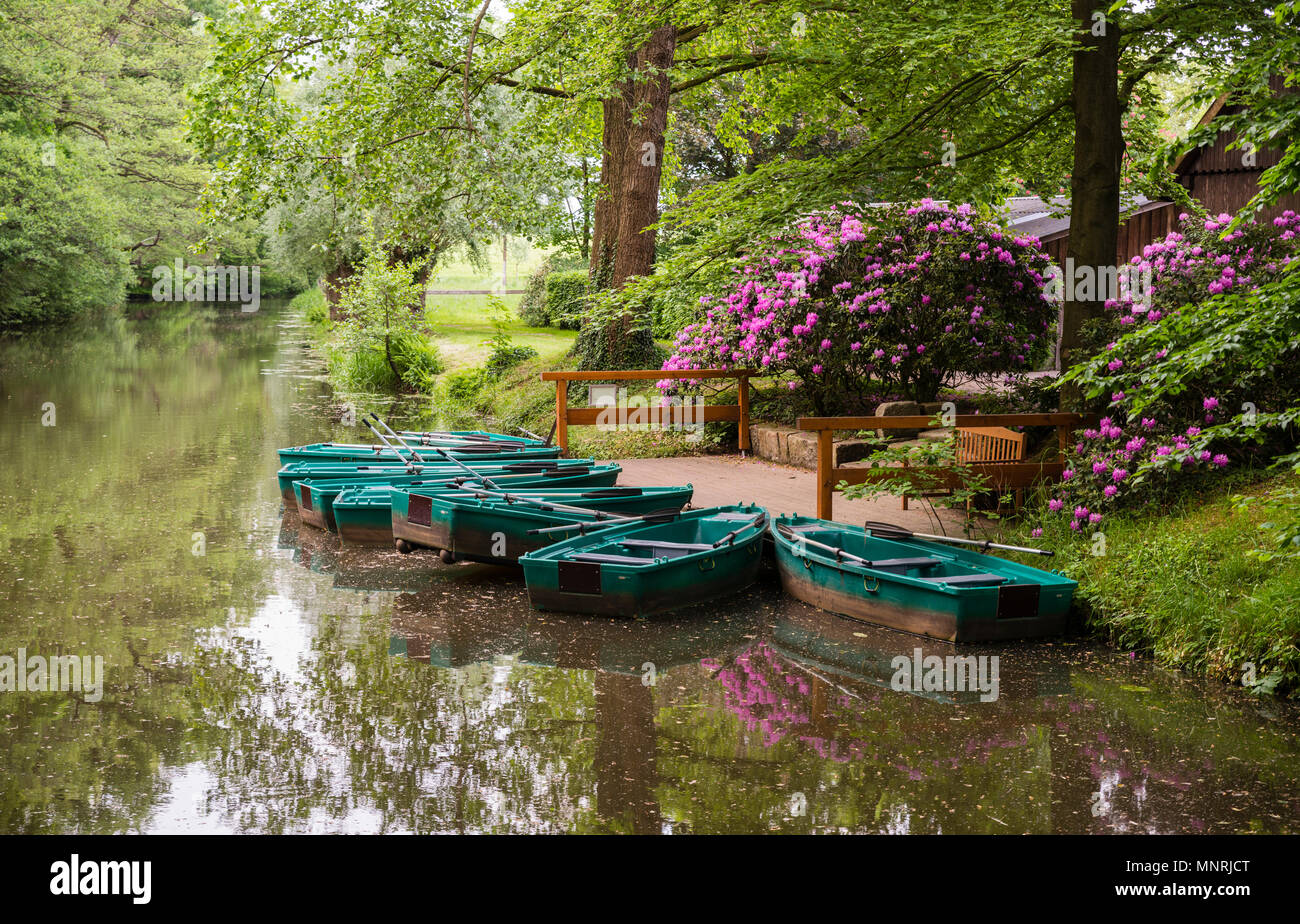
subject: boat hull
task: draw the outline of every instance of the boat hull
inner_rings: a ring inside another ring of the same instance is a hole
[[[433,479],[472,477],[466,468],[453,462],[416,466],[414,471],[399,463],[368,464],[310,461],[286,464],[277,471],[277,479],[285,506],[299,503],[299,493],[293,488],[296,481],[322,481],[354,485],[396,483]],[[593,460],[536,459],[523,461],[499,460],[477,461],[468,465],[475,473],[482,472],[490,477],[524,475],[542,475],[554,470],[590,467],[595,464]]]
[[[690,510],[669,525],[646,527],[611,527],[596,534],[564,541],[521,558],[531,604],[535,609],[606,616],[647,617],[703,603],[744,589],[756,579],[762,563],[763,524],[746,529],[743,524],[764,512],[755,506]],[[662,538],[668,543],[678,542],[670,536],[685,538],[693,521],[716,518],[719,510],[738,517],[730,522],[743,532],[734,542],[668,558],[653,558],[636,565],[605,561],[586,561],[573,558],[587,550],[616,547],[626,538],[643,543]]]
[[[307,461],[376,463],[405,461],[410,455],[382,446],[315,444],[307,446],[285,448],[277,451],[281,465]],[[437,463],[446,459],[436,449],[445,449],[452,457],[469,462],[476,460],[505,460],[509,461],[558,458],[559,447],[527,446],[508,447],[487,443],[475,445],[445,446],[441,447],[430,444],[413,444],[417,453],[430,463]]]

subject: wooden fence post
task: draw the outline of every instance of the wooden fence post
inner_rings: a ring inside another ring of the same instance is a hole
[[[834,464],[833,430],[818,430],[817,471],[818,492],[816,518],[828,520],[832,519],[832,510],[834,485],[832,484]]]
[[[567,381],[563,379],[556,379],[556,426],[557,442],[562,456],[567,457],[568,453],[567,412]]]
[[[749,418],[749,393],[748,376],[742,374],[739,378],[738,396],[739,412],[740,416],[739,425],[738,443],[741,454],[745,455],[751,450]]]

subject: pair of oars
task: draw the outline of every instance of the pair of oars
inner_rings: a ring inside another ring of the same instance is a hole
[[[423,436],[433,436],[451,445],[441,447],[423,443],[425,449],[451,448],[469,451],[491,449],[499,451],[522,451],[527,447],[523,441],[508,439],[502,440],[490,437],[466,436],[434,432]],[[394,438],[400,441],[405,450],[415,452],[406,439],[412,435],[408,432],[405,437],[396,431],[375,413],[371,412],[361,419],[374,433],[375,429],[366,418],[371,418],[377,422]],[[390,449],[395,448],[381,435],[376,433]]]
[[[583,536],[589,530],[602,530],[611,526],[637,522],[649,524],[657,524],[671,521],[680,515],[679,511],[669,509],[638,516],[607,519],[597,523],[573,523],[529,530],[528,534],[544,534],[574,530],[576,527]],[[731,531],[712,544],[713,549],[726,544],[733,544],[737,536],[745,530],[763,524],[767,517],[767,512],[763,511],[750,522]]]
[[[458,484],[458,488],[480,497],[496,497],[512,504],[518,503],[549,512],[571,513],[591,517],[608,525],[615,521],[623,521],[670,514],[676,517],[676,511],[660,511],[637,518],[621,518],[603,511],[556,503],[502,491],[498,485],[446,451],[436,447],[432,450],[459,466],[481,483],[483,487],[467,484]],[[425,462],[405,441],[373,412],[370,417],[382,426],[420,461]],[[385,435],[367,421],[373,432],[392,448]],[[573,524],[579,528],[593,524]],[[573,527],[557,527],[556,531]],[[540,532],[531,529],[529,533]]]
[[[986,549],[991,548],[1040,554],[1050,556],[1054,554],[1050,551],[1007,545],[983,541],[955,539],[951,537],[936,536],[911,532],[900,527],[868,521],[866,527],[872,536],[892,540],[905,539],[914,537],[965,544],[976,544]],[[795,543],[814,547],[830,553],[834,556],[836,561],[848,561],[870,569],[876,567],[874,562],[825,543],[820,542],[801,535],[786,527],[778,527],[779,532],[788,540]]]
[[[974,540],[914,532],[895,525],[877,521],[866,521],[863,527],[874,537],[891,540],[904,540],[912,538],[919,538],[946,543],[976,546],[985,551],[994,549],[1049,556],[1054,556],[1054,551],[997,543],[986,540]]]
[[[485,485],[494,488],[498,487],[487,477],[478,472],[445,449],[438,447],[425,447],[425,451],[441,455],[444,459],[457,465]],[[381,426],[408,451],[415,462],[426,464],[426,460],[384,421],[372,412],[368,416]],[[401,451],[390,442],[387,436],[367,420],[367,425],[384,444],[400,456]],[[412,472],[416,471],[414,463],[407,462],[407,471]]]

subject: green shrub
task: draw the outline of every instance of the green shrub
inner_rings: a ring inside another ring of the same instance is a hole
[[[538,356],[537,350],[530,346],[514,344],[506,335],[504,339],[492,338],[492,352],[485,365],[485,369],[492,377],[497,377],[526,360]]]
[[[302,311],[306,320],[313,325],[326,326],[330,320],[328,304],[325,294],[318,288],[311,288],[303,291],[294,296],[289,305],[290,309]]]
[[[393,335],[392,353],[394,361],[398,368],[403,383],[416,391],[427,393],[431,391],[439,374],[444,371],[445,366],[435,346],[421,334],[408,331],[400,331]]]
[[[587,273],[580,271],[552,272],[547,275],[545,281],[545,292],[544,313],[548,324],[564,329],[575,330],[580,326],[586,305],[588,280]]]
[[[535,327],[548,327],[549,321],[546,309],[547,279],[553,268],[552,259],[547,257],[529,277],[517,309],[518,315],[525,324]]]
[[[492,382],[491,376],[482,368],[471,368],[458,370],[447,375],[443,381],[443,387],[447,396],[454,401],[461,402],[470,402],[477,398],[482,390]]]
[[[360,270],[343,283],[340,304],[341,321],[332,327],[338,336],[338,349],[357,356],[348,367],[364,374],[371,369],[370,355],[378,351],[390,371],[386,378],[394,387],[400,384],[414,390],[428,390],[443,366],[437,352],[423,335],[428,320],[423,306],[424,286],[421,274],[425,260],[400,261],[393,258],[390,247],[378,238],[369,221],[363,240],[365,255]]]

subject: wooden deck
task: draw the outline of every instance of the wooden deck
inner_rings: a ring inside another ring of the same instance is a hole
[[[620,484],[650,486],[692,484],[695,490],[692,505],[698,507],[750,502],[762,505],[774,514],[786,513],[815,514],[817,495],[817,480],[814,472],[736,455],[616,460],[623,468]],[[933,531],[933,523],[921,505],[913,503],[908,511],[900,510],[900,500],[891,497],[875,500],[847,500],[837,494],[834,506],[834,520],[859,524],[869,519],[886,522],[920,531]],[[949,534],[960,534],[961,516],[957,511],[941,510]]]

